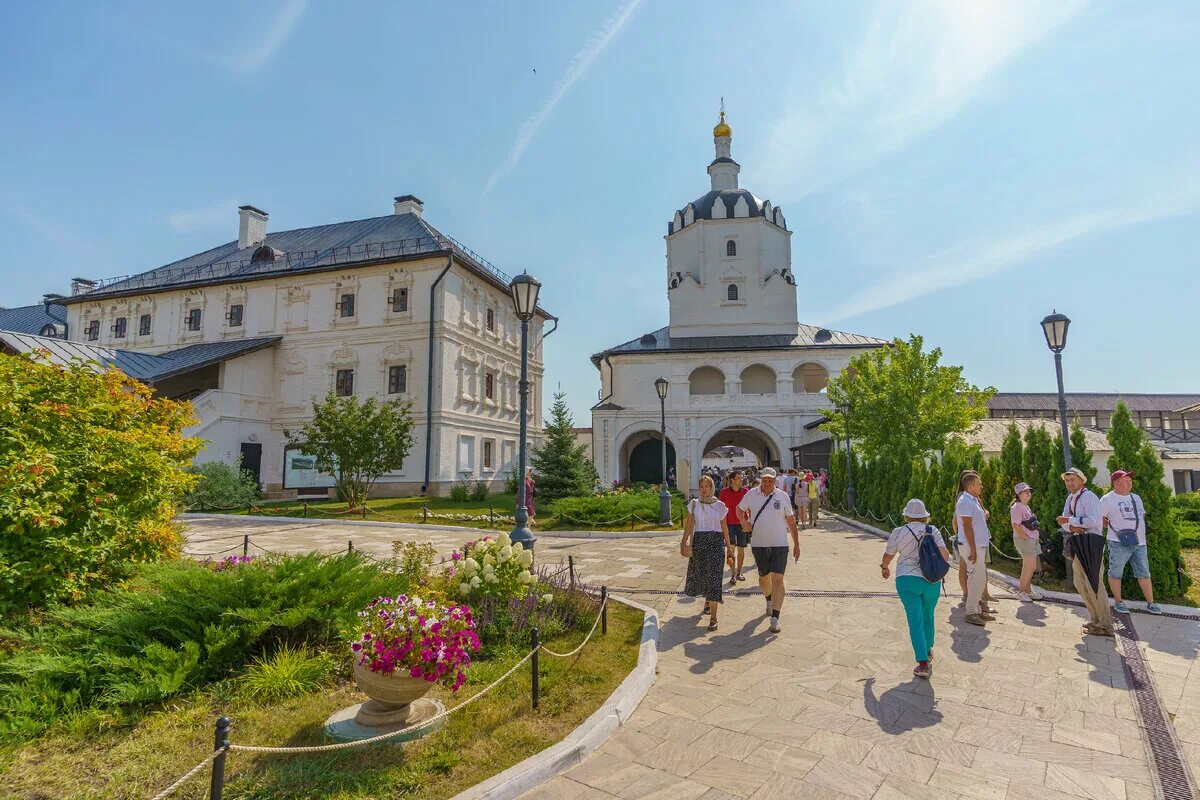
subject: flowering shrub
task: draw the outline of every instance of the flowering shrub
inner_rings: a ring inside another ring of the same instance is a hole
[[[205,562],[215,571],[220,572],[235,568],[241,565],[250,563],[254,561],[254,556],[244,555],[233,555],[217,561],[209,560]]]
[[[401,595],[394,597],[379,597],[360,612],[359,638],[350,645],[359,665],[381,674],[392,675],[400,671],[457,692],[466,679],[466,671],[471,661],[470,653],[479,649],[480,643],[469,608],[463,605],[443,605],[435,601]]]
[[[474,596],[505,598],[524,597],[530,586],[536,582],[530,570],[533,559],[533,552],[518,545],[513,547],[506,533],[501,533],[494,537],[489,536],[466,544],[461,552],[452,553],[454,576],[458,581],[457,586],[451,585],[463,599]]]

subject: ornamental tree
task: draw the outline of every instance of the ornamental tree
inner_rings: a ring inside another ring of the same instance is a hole
[[[409,401],[396,400],[381,402],[369,398],[361,402],[355,397],[338,397],[331,391],[321,400],[313,399],[313,419],[303,425],[298,434],[284,431],[289,443],[316,459],[316,469],[334,475],[338,491],[352,509],[361,508],[375,482],[384,474],[401,468],[413,442],[411,405]]]
[[[79,598],[89,587],[106,582],[130,562],[148,561],[176,551],[181,538],[173,525],[177,501],[195,480],[184,470],[201,448],[201,440],[183,437],[183,429],[194,422],[189,404],[154,397],[150,389],[113,369],[101,374],[81,361],[65,367],[52,364],[41,354],[0,357],[0,473],[0,613]]]
[[[537,493],[540,499],[549,500],[572,496],[590,496],[598,480],[595,468],[587,453],[587,445],[577,444],[573,430],[573,419],[565,402],[565,393],[559,392],[554,394],[549,423],[544,427],[542,444],[531,453],[531,462],[536,478]]]
[[[950,434],[967,432],[987,415],[987,402],[997,391],[991,387],[980,389],[965,380],[961,367],[940,365],[942,353],[939,347],[925,353],[922,336],[913,335],[906,341],[897,339],[888,347],[876,349],[854,357],[844,371],[829,382],[828,396],[833,407],[825,412],[827,420],[822,426],[837,441],[845,440],[848,423],[851,436],[866,461],[885,454],[906,459],[927,456],[944,449]],[[843,404],[850,405],[849,420],[840,408]]]

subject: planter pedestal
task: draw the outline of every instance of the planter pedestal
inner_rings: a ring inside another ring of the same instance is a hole
[[[371,698],[363,703],[343,709],[330,717],[325,724],[326,733],[333,738],[342,741],[355,741],[395,731],[428,720],[444,711],[443,703],[423,697],[432,687],[432,683],[404,675],[385,675],[371,671],[355,662],[353,670],[359,688]],[[419,738],[440,727],[440,722],[394,737],[388,742],[401,742]]]

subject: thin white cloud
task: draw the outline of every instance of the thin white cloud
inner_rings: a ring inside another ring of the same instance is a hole
[[[645,0],[627,0],[624,4],[613,13],[582,49],[575,54],[565,72],[541,107],[524,121],[519,129],[515,140],[506,158],[494,171],[485,185],[484,194],[489,193],[498,181],[513,170],[538,131],[565,95],[587,71],[598,57],[603,53],[641,6]]]
[[[787,199],[795,199],[824,188],[868,166],[951,119],[982,90],[988,80],[1007,63],[1081,12],[1090,0],[923,0],[904,3],[883,2],[836,81],[815,97],[799,100],[771,129],[760,152],[748,161],[751,169],[775,185],[788,187]]]
[[[936,292],[968,283],[1012,269],[1048,251],[1072,241],[1091,235],[1196,212],[1200,207],[1200,179],[1143,183],[1150,185],[1176,187],[1176,191],[1161,192],[1131,204],[1082,212],[1000,237],[975,239],[960,243],[920,261],[912,267],[872,285],[847,299],[824,316],[827,323],[832,323],[905,303]],[[1188,174],[1200,178],[1200,170],[1193,169]]]
[[[267,64],[292,36],[305,13],[308,5],[307,0],[285,0],[275,15],[264,29],[252,31],[250,36],[240,43],[236,51],[223,54],[207,56],[213,61],[236,73],[243,75],[254,74]]]
[[[237,204],[232,200],[226,200],[206,206],[176,211],[168,215],[168,222],[172,230],[181,233],[188,233],[200,230],[212,229],[220,227],[228,227],[232,231],[237,221],[235,211]]]

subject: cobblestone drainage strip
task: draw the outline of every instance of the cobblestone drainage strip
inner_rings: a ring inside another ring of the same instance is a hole
[[[1116,640],[1121,653],[1127,683],[1133,698],[1145,747],[1151,758],[1151,770],[1157,800],[1196,800],[1195,785],[1168,715],[1152,679],[1150,669],[1138,645],[1139,641],[1129,613],[1113,612]],[[790,590],[785,593],[788,597],[895,598],[895,592]],[[609,587],[610,592],[624,594],[681,595],[679,591]],[[1082,607],[1082,601],[1048,597],[1043,601]],[[726,593],[737,596],[757,595],[757,590],[741,589]],[[1179,614],[1165,614],[1170,617],[1191,619]]]

